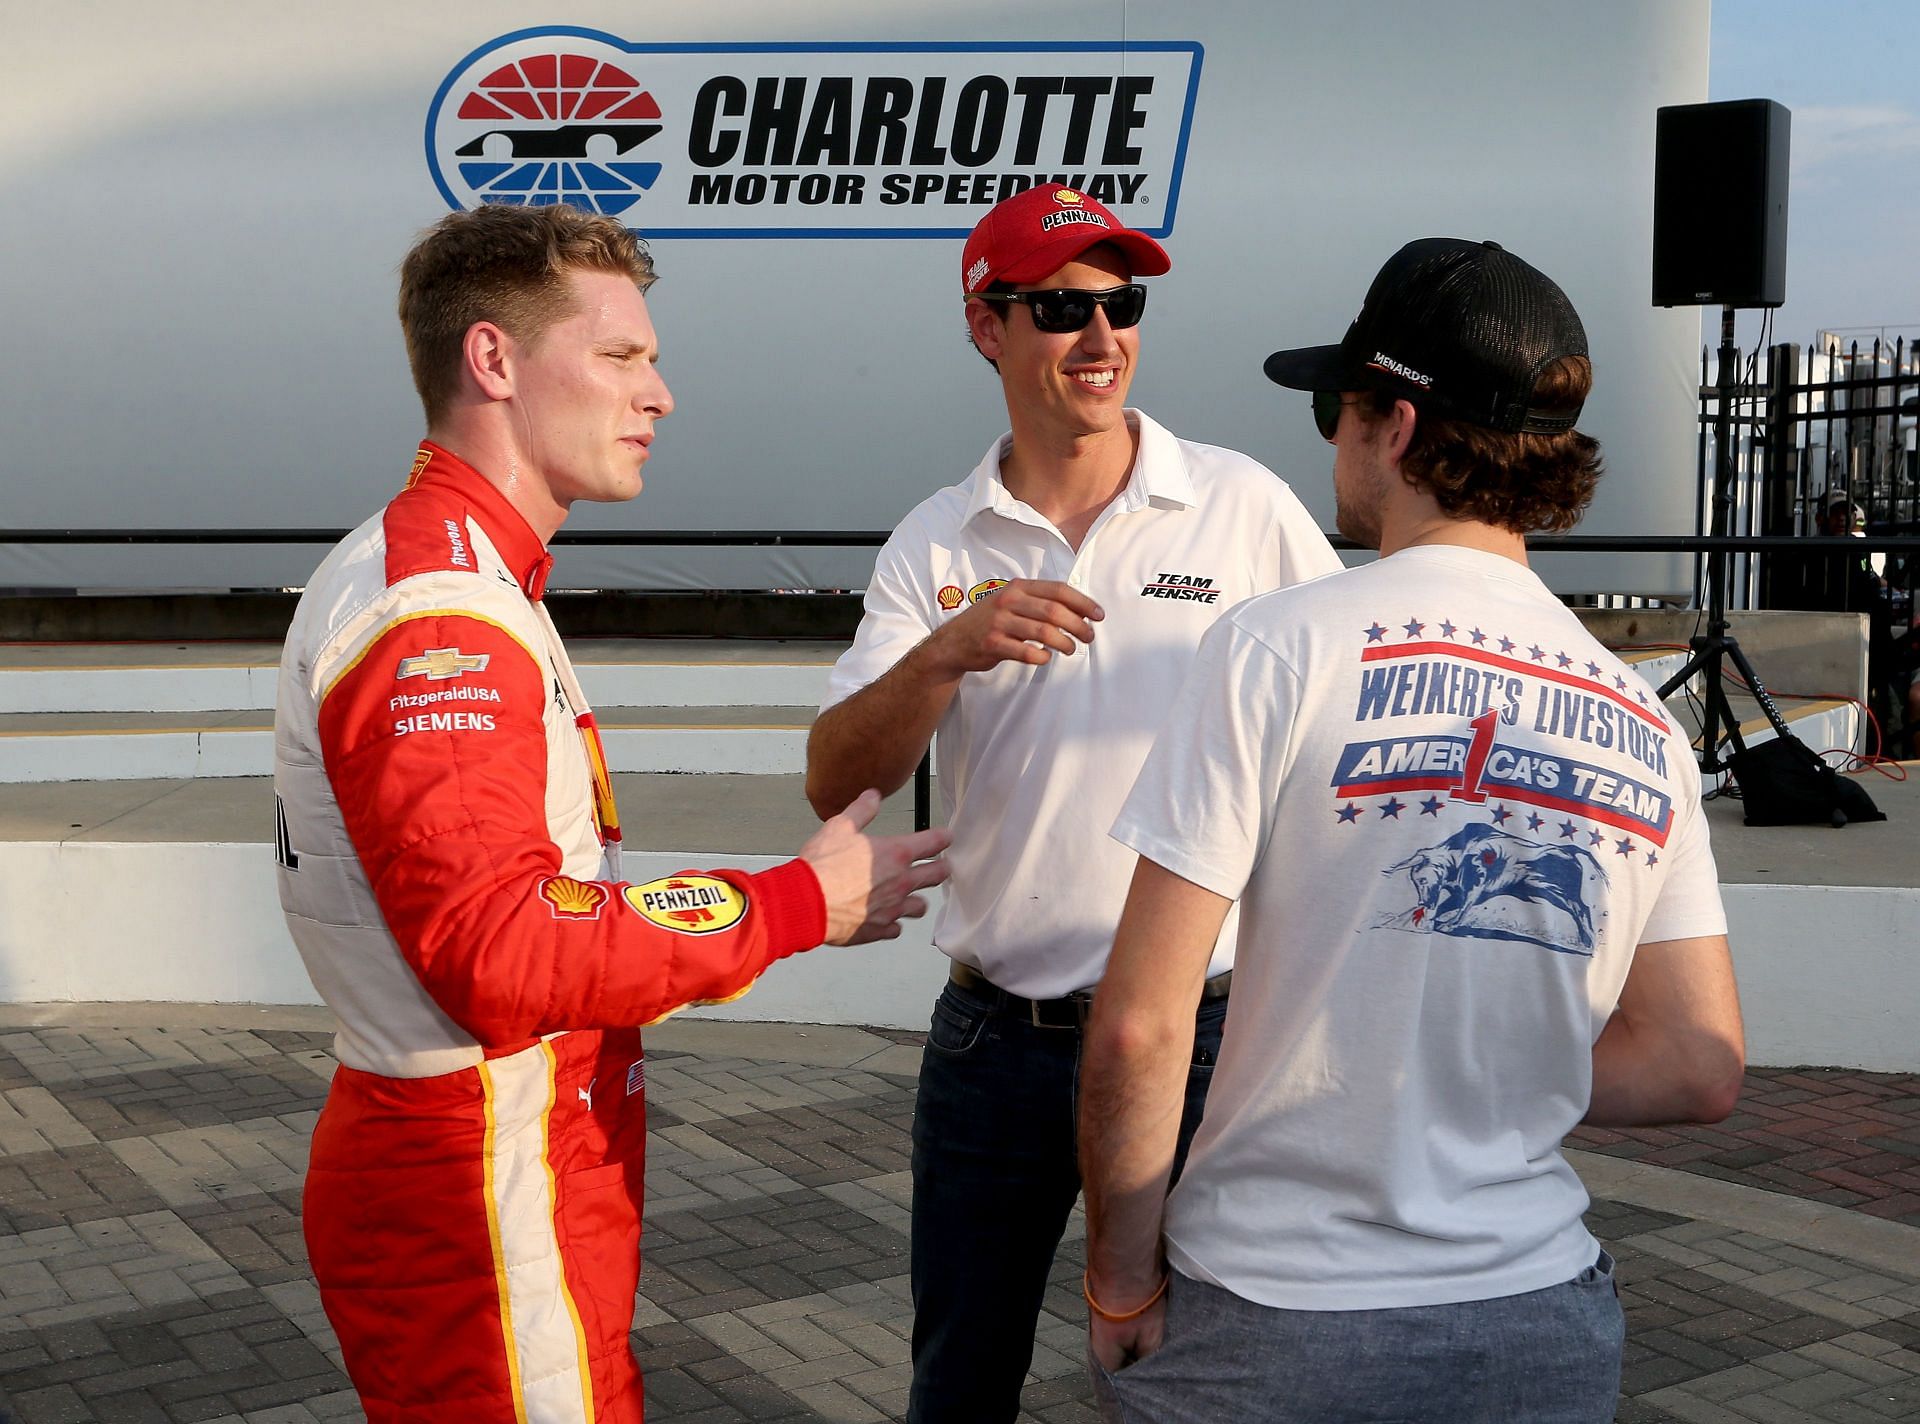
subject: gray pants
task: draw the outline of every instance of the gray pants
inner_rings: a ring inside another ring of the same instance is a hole
[[[1603,1251],[1595,1265],[1568,1283],[1515,1296],[1447,1305],[1356,1311],[1300,1311],[1262,1306],[1175,1272],[1170,1291],[1164,1348],[1115,1373],[1092,1363],[1096,1396],[1107,1424],[1343,1424],[1348,1421],[1376,1424],[1605,1424],[1615,1416],[1625,1324],[1612,1275],[1613,1260]]]

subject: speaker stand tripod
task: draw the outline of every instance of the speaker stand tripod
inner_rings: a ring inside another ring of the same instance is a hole
[[[1732,446],[1732,414],[1739,354],[1734,342],[1734,306],[1723,307],[1717,378],[1718,393],[1715,426],[1715,460],[1709,529],[1715,541],[1708,549],[1706,563],[1708,618],[1705,632],[1689,639],[1690,655],[1685,664],[1661,685],[1657,694],[1663,701],[1697,674],[1704,676],[1701,698],[1704,710],[1698,763],[1703,774],[1722,773],[1745,748],[1738,721],[1725,692],[1723,662],[1729,659],[1764,713],[1777,736],[1788,739],[1791,735],[1775,703],[1728,629],[1724,599],[1726,552],[1721,541],[1729,534],[1735,461]]]

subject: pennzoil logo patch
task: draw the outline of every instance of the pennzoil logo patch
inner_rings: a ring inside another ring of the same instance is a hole
[[[551,876],[539,883],[538,894],[548,903],[555,919],[596,920],[610,896],[605,886],[591,882],[584,882],[565,876]]]
[[[958,608],[965,600],[965,594],[959,586],[952,584],[946,584],[937,591],[937,603],[942,610],[950,612]]]
[[[422,655],[404,658],[398,664],[397,677],[403,679],[422,675],[430,681],[438,681],[462,677],[465,673],[485,671],[490,661],[490,654],[465,655],[456,647],[426,650]]]
[[[722,933],[738,924],[748,911],[748,899],[737,887],[714,877],[690,874],[674,876],[626,888],[623,895],[630,907],[650,922],[662,928],[693,936]]]
[[[1006,585],[1009,580],[1001,579],[989,579],[976,584],[967,591],[967,601],[971,604],[977,604]]]

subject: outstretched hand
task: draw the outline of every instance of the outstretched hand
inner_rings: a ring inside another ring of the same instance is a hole
[[[882,803],[880,791],[868,788],[839,814],[827,820],[802,848],[798,856],[812,868],[819,881],[826,904],[827,922],[826,943],[845,945],[895,938],[900,934],[900,919],[924,916],[928,901],[918,892],[946,881],[949,865],[939,857],[950,843],[950,834],[942,827],[904,835],[878,836],[864,833]]]
[[[1054,653],[1072,654],[1077,644],[1090,644],[1094,637],[1093,624],[1105,616],[1099,605],[1085,593],[1060,581],[1014,579],[946,623],[927,642],[927,653],[952,674],[989,670],[1003,660],[1044,665]]]

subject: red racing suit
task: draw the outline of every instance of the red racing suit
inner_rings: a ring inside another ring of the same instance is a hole
[[[634,886],[619,878],[617,812],[592,715],[540,598],[551,561],[538,537],[490,482],[443,449],[423,443],[406,490],[328,555],[300,601],[281,662],[275,732],[280,898],[311,980],[338,1016],[338,1069],[315,1131],[305,1196],[305,1233],[321,1297],[369,1419],[576,1424],[641,1419],[640,1380],[628,1341],[636,1289],[644,1160],[644,1072],[639,1027],[689,1004],[737,998],[775,960],[821,942],[825,909],[813,871],[797,860],[756,875],[723,869]]]

